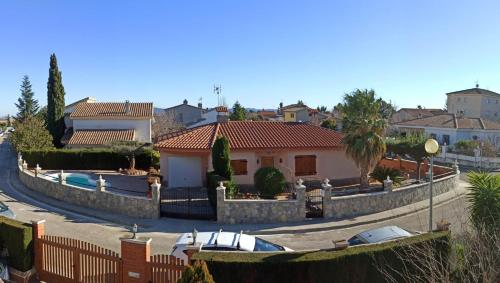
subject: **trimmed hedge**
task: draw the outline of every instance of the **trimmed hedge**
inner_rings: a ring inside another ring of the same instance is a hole
[[[124,154],[108,149],[54,149],[52,150],[45,150],[39,151],[35,150],[22,152],[23,159],[27,162],[29,167],[35,167],[38,163],[41,168],[49,170],[116,170],[120,168],[125,169],[129,167],[129,162]],[[152,150],[146,149],[135,155],[136,161],[136,168],[146,170],[152,167],[159,168],[159,152]]]
[[[31,225],[18,221],[0,216],[0,248],[7,247],[9,254],[8,261],[9,265],[21,271],[26,271],[31,269],[33,265],[33,234]]]
[[[275,196],[284,192],[285,184],[285,178],[283,174],[277,168],[269,167],[264,167],[259,169],[258,169],[254,175],[254,182],[255,186],[259,192],[259,196],[262,198],[266,198],[273,199]]]
[[[260,283],[271,282],[386,282],[385,278],[377,268],[376,262],[381,262],[397,270],[402,268],[402,263],[395,251],[414,245],[431,244],[437,253],[442,253],[444,260],[448,258],[450,251],[450,234],[446,232],[437,232],[422,235],[394,242],[390,242],[374,245],[354,247],[339,251],[323,251],[280,253],[226,253],[202,252],[194,255],[193,260],[201,260],[205,261],[215,281],[219,283],[232,282],[237,278],[239,282],[245,283],[256,282]],[[415,269],[415,273],[420,272]]]

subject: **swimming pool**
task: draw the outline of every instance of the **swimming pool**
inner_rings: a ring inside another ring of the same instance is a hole
[[[92,179],[90,175],[81,173],[63,173],[66,184],[85,188],[90,189],[96,189],[96,186],[97,180]],[[59,180],[59,174],[57,173],[53,174],[47,175],[50,180],[53,181],[58,182]],[[110,186],[110,182],[105,182],[105,186]]]

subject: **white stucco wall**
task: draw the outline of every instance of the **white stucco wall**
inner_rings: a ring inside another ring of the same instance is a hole
[[[135,129],[135,137],[136,141],[143,142],[151,142],[151,120],[147,119],[139,120],[85,120],[73,119],[73,130],[91,130],[120,129]]]

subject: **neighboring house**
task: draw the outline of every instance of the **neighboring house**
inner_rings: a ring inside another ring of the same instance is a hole
[[[218,121],[218,117],[222,115],[222,116],[226,116],[228,117],[229,115],[227,107],[223,106],[219,106],[211,109],[207,109],[202,115],[202,118],[197,122],[190,125],[186,128],[192,128],[197,127],[208,124],[213,123]]]
[[[306,123],[288,122],[253,121],[230,121],[214,123],[166,135],[155,143],[155,148],[160,151],[160,160],[161,172],[168,187],[197,187],[206,185],[206,171],[212,171],[211,150],[215,140],[218,136],[225,136],[229,139],[231,162],[234,173],[234,179],[237,184],[248,185],[253,184],[255,172],[262,167],[276,167],[282,172],[288,182],[294,182],[300,178],[307,180],[322,180],[326,178],[333,180],[359,180],[359,170],[351,159],[346,156],[344,147],[341,143],[342,137],[340,133]]]
[[[95,103],[96,101],[96,99],[92,97],[87,97],[82,99],[65,106],[64,113],[64,120],[66,128],[67,129],[69,129],[73,127],[72,121],[70,118],[70,114],[73,113],[77,105],[81,103]]]
[[[173,117],[174,121],[185,126],[189,126],[202,120],[203,116],[201,115],[206,111],[202,107],[202,103],[198,103],[198,106],[189,105],[187,100],[185,99],[182,104],[164,109],[164,113],[169,116]]]
[[[63,144],[68,148],[94,147],[105,146],[114,141],[134,141],[146,143],[151,143],[151,124],[153,117],[153,103],[132,103],[127,101],[123,103],[104,103],[100,102],[88,103],[80,103],[76,105],[74,110],[69,116],[72,122],[73,127],[67,131],[62,140]]]
[[[422,118],[430,117],[438,115],[448,113],[444,110],[440,109],[434,109],[412,108],[401,108],[401,109],[397,111],[392,115],[390,119],[390,123],[398,123],[411,120]]]
[[[283,121],[288,122],[310,122],[316,125],[318,125],[324,120],[329,118],[329,115],[320,112],[316,109],[310,108],[306,105],[298,104],[292,104],[280,108],[280,112],[283,117]]]
[[[261,119],[265,121],[277,121],[279,118],[278,113],[277,115],[276,111],[262,109],[262,110],[255,112],[256,115]]]
[[[441,144],[452,145],[461,140],[481,140],[488,141],[498,149],[500,148],[500,123],[480,118],[461,117],[454,114],[442,114],[439,115],[397,123],[393,125],[401,134],[405,135],[413,133],[421,133],[434,138]]]
[[[475,88],[468,89],[454,92],[447,93],[447,108],[449,113],[454,114],[460,114],[466,117],[477,118],[483,118],[495,121],[500,121],[500,94],[489,90],[479,88],[478,83]]]

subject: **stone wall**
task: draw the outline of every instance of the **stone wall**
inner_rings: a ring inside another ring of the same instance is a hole
[[[217,221],[220,223],[232,224],[251,223],[274,223],[295,222],[305,220],[305,186],[302,188],[296,188],[296,199],[292,200],[234,200],[225,198],[225,188],[221,187],[217,188]]]
[[[404,206],[430,198],[429,197],[429,182],[408,186],[388,191],[327,198],[324,199],[324,217],[337,219],[350,218],[384,211]],[[457,185],[459,175],[457,174],[434,181],[433,186],[433,196],[435,196],[453,190]]]
[[[159,194],[153,193],[153,198],[132,196],[96,189],[88,189],[57,182],[51,181],[41,177],[37,177],[31,172],[19,165],[19,177],[22,183],[32,190],[38,192],[55,199],[71,204],[103,211],[138,218],[150,218],[154,219],[159,217],[160,212],[159,199]],[[159,192],[159,185],[157,189]]]

